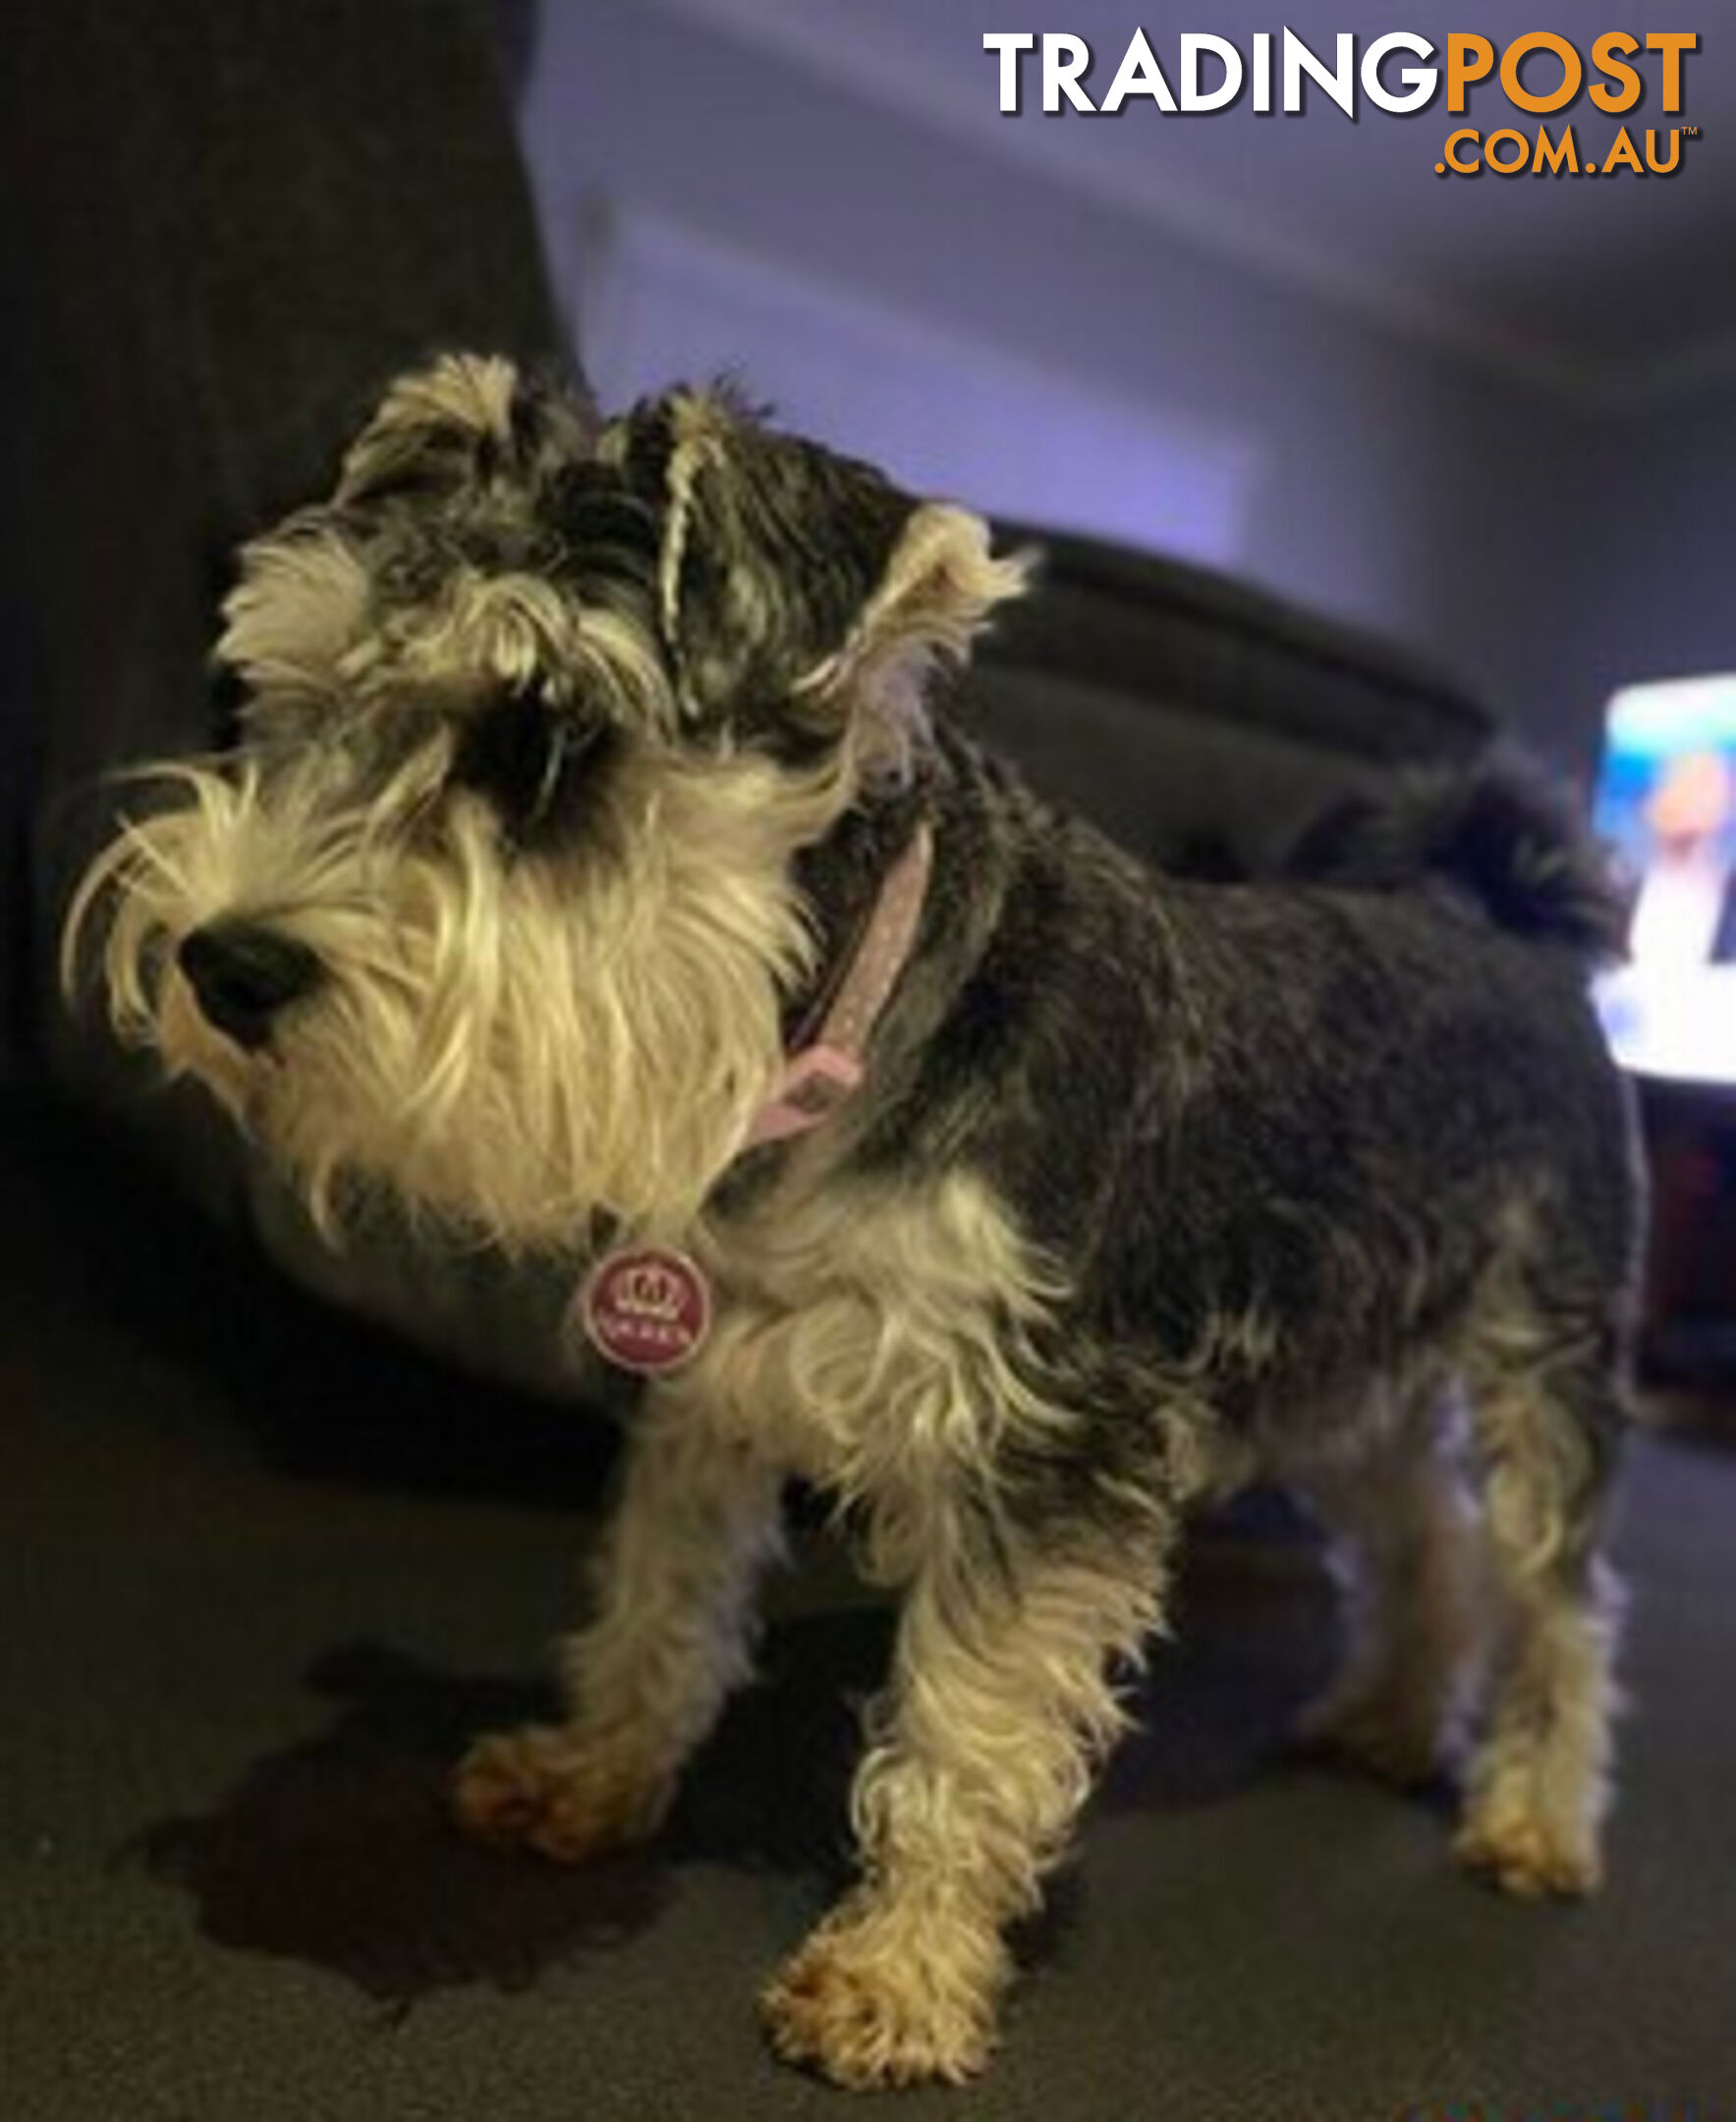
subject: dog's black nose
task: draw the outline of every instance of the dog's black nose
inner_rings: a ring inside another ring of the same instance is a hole
[[[253,1051],[266,1043],[275,1015],[317,983],[320,962],[309,948],[264,928],[242,922],[223,922],[192,930],[180,943],[176,957],[206,1019],[243,1048]]]

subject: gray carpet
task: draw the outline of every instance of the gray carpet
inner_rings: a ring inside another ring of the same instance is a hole
[[[253,1263],[27,1100],[0,1114],[0,2113],[19,2122],[348,2122],[348,2118],[734,2118],[842,2112],[844,2096],[773,2065],[755,2032],[754,1987],[818,1911],[838,1873],[853,1697],[870,1686],[888,1627],[817,1529],[777,1590],[765,1670],[698,1763],[678,1815],[656,1849],[574,1874],[464,1847],[440,1816],[441,1769],[468,1733],[537,1705],[543,1646],[565,1616],[609,1451],[604,1434],[571,1417],[463,1386],[273,1286]],[[1029,1965],[992,2076],[969,2093],[903,2095],[911,2116],[1177,2118],[1203,2122],[1384,2122],[1395,2116],[1696,2117],[1736,2115],[1736,1459],[1705,1444],[1651,1440],[1634,1457],[1622,1547],[1634,1593],[1625,1786],[1604,1898],[1587,1910],[1513,1908],[1451,1872],[1442,1812],[1283,1758],[1283,1721],[1330,1657],[1331,1613],[1315,1552],[1271,1510],[1202,1533],[1183,1580],[1180,1645],[1157,1659],[1144,1735],[1123,1754],[1047,1918],[1021,1942]]]

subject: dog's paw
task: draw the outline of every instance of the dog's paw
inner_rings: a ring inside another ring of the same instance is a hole
[[[931,1928],[920,1945],[901,1926],[874,1919],[858,1920],[845,1911],[825,1922],[768,1984],[760,1996],[761,2019],[778,2057],[816,2070],[840,2086],[858,2091],[931,2083],[964,2084],[982,2070],[994,2044],[994,2001],[999,1984],[999,1948],[974,1942],[965,1956],[972,1972],[946,1965],[944,1932]],[[995,1972],[986,1979],[980,1971],[984,1963]]]
[[[1306,1712],[1296,1727],[1295,1742],[1303,1752],[1339,1762],[1400,1790],[1416,1790],[1434,1782],[1451,1751],[1443,1735],[1441,1718],[1429,1707],[1408,1698],[1370,1694],[1349,1698],[1330,1695]]]
[[[647,1767],[644,1756],[624,1744],[556,1726],[533,1726],[478,1739],[459,1763],[451,1781],[453,1815],[468,1832],[498,1846],[527,1846],[558,1862],[572,1863],[648,1838],[661,1823],[674,1794],[674,1777]]]
[[[1455,1838],[1454,1855],[1462,1866],[1512,1896],[1528,1899],[1580,1898],[1595,1892],[1601,1881],[1601,1865],[1595,1831],[1576,1823],[1564,1826],[1538,1810],[1512,1805],[1482,1804],[1471,1807]]]

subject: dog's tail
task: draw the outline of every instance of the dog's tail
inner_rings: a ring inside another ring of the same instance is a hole
[[[1419,769],[1400,774],[1384,791],[1346,798],[1307,829],[1285,864],[1286,875],[1352,889],[1381,891],[1444,884],[1470,895],[1498,925],[1520,935],[1566,947],[1596,963],[1620,956],[1628,913],[1603,853],[1562,792],[1509,754],[1469,769]]]

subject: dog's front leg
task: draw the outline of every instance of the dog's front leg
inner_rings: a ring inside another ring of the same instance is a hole
[[[714,1434],[696,1408],[673,1391],[652,1390],[630,1436],[622,1495],[599,1556],[594,1619],[565,1647],[566,1720],[481,1739],[460,1763],[453,1800],[461,1823],[491,1841],[523,1843],[568,1863],[649,1835],[667,1813],[682,1764],[711,1727],[730,1689],[749,1670],[753,1593],[761,1566],[779,1547],[781,1480],[776,1471]]]
[[[1136,1658],[1155,1613],[1157,1569],[1148,1552],[1080,1555],[1013,1547],[971,1554],[944,1536],[914,1581],[901,1619],[895,1664],[851,1799],[864,1875],[764,1991],[762,2013],[777,2052],[856,2089],[971,2077],[983,2065],[992,2044],[996,2004],[1011,1970],[1003,1929],[1038,1904],[1040,1874],[1060,1854],[1099,1760],[1125,1722],[1110,1680],[1116,1660]]]

